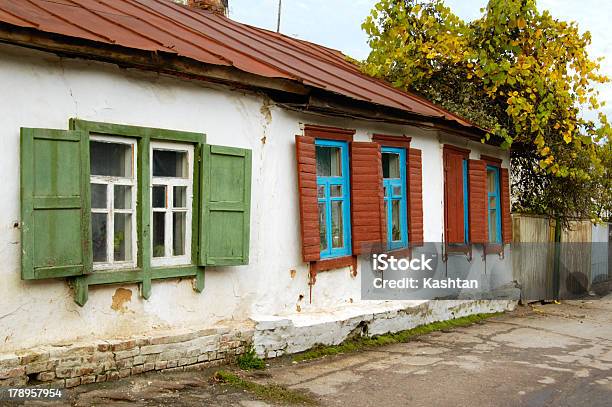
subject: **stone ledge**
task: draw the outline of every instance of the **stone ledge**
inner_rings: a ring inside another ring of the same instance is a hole
[[[513,310],[517,301],[503,300],[490,301],[478,300],[447,301],[366,301],[335,309],[329,309],[324,312],[307,312],[285,316],[257,316],[253,318],[256,323],[253,344],[258,355],[269,358],[305,351],[317,345],[336,345],[344,341],[352,333],[359,329],[360,333],[371,336],[397,332],[438,321],[442,321],[480,313],[492,313]]]

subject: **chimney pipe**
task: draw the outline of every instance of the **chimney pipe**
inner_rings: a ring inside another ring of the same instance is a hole
[[[188,0],[189,7],[207,10],[222,14],[227,16],[228,12],[228,0]]]

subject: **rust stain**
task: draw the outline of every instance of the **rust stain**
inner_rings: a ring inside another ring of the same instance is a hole
[[[291,269],[290,271],[290,275],[293,280],[296,276],[296,272],[297,273],[295,269]]]
[[[125,312],[127,309],[127,303],[131,302],[132,296],[132,291],[128,289],[118,288],[112,298],[111,308],[116,311],[121,312]]]
[[[301,312],[301,307],[298,303],[296,306],[296,310],[297,312]]]

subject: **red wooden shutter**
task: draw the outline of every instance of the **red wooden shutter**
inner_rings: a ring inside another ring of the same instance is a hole
[[[423,204],[422,181],[422,159],[421,150],[410,148],[408,156],[408,207],[408,217],[409,241],[412,246],[418,246],[422,245],[424,240],[423,223]]]
[[[305,262],[315,261],[320,259],[320,244],[318,210],[316,170],[316,154],[315,141],[314,137],[300,136],[296,136],[297,167],[300,211],[300,221],[302,241],[302,255]]]
[[[482,160],[469,160],[469,165],[468,169],[469,177],[469,220],[470,242],[475,243],[488,243],[487,201],[487,179],[486,162]]]
[[[367,253],[369,248],[375,249],[379,245],[386,241],[386,218],[384,214],[384,196],[382,178],[381,150],[378,143],[368,142],[351,142],[351,198],[352,236],[353,254]]]
[[[512,228],[511,211],[510,196],[509,173],[508,169],[502,167],[501,172],[501,189],[502,221],[502,235],[504,243],[512,243]]]
[[[464,154],[446,148],[444,152],[445,190],[445,239],[446,243],[450,243],[461,244],[465,242],[464,221],[463,177],[463,159],[466,158]]]

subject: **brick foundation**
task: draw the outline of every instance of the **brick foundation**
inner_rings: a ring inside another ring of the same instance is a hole
[[[173,332],[133,337],[126,339],[100,340],[67,345],[43,346],[13,353],[0,353],[0,387],[17,386],[47,385],[51,387],[72,387],[84,384],[114,380],[149,371],[167,371],[200,370],[228,363],[250,346],[253,336],[253,329],[233,329],[217,327],[213,329]]]

